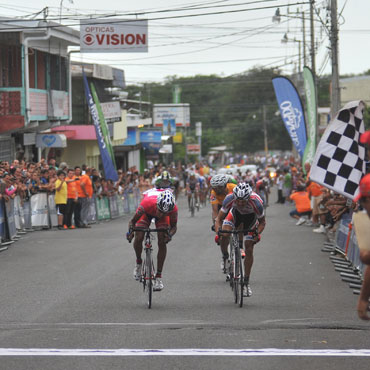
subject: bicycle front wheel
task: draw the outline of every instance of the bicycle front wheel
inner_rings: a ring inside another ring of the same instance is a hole
[[[146,252],[146,262],[145,260],[146,268],[146,273],[145,278],[147,297],[147,303],[149,310],[152,306],[152,302],[153,284],[153,280],[154,276],[153,272],[152,251],[151,249],[147,249]]]
[[[190,207],[191,217],[194,217],[195,209],[194,200],[194,196],[192,193],[190,201]]]
[[[241,259],[241,255],[239,246],[234,250],[235,256],[235,267],[234,272],[235,270],[234,283],[234,293],[235,303],[239,305],[239,307],[243,307],[243,278],[244,280],[243,268],[242,263],[243,265],[243,260]]]

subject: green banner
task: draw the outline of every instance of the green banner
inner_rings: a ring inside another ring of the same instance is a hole
[[[116,166],[113,147],[111,141],[110,136],[109,129],[104,117],[101,107],[100,102],[98,97],[94,86],[93,83],[90,84],[91,88],[91,93],[93,97],[93,99],[95,103],[99,118],[101,129],[102,134],[109,154],[113,163],[113,164],[116,169]]]
[[[315,154],[316,148],[317,124],[317,111],[316,92],[314,80],[312,72],[306,65],[303,69],[304,85],[306,98],[307,120],[307,138],[308,138],[302,161],[302,165],[307,162],[312,163]]]

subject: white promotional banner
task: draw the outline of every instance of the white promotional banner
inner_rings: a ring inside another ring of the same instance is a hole
[[[174,120],[176,127],[190,127],[190,106],[187,102],[182,104],[153,104],[153,123],[155,127],[162,127],[164,123],[164,120]]]
[[[148,52],[148,20],[119,20],[116,19],[112,20],[80,20],[80,52],[101,53],[101,52],[108,53],[117,53]]]
[[[48,219],[48,209],[47,194],[45,193],[40,193],[32,196],[30,200],[31,204],[31,211],[32,209],[31,219],[32,227],[40,227],[49,226]]]

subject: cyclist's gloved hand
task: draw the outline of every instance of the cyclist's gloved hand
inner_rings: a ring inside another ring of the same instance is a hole
[[[217,234],[215,237],[215,243],[219,245],[220,243],[220,236]]]
[[[212,231],[215,231],[215,225],[212,225],[211,228]]]
[[[131,243],[132,240],[134,236],[134,234],[130,226],[128,233],[127,231],[126,235],[126,239]]]
[[[172,236],[168,233],[166,236],[165,241],[167,243],[168,243],[172,240]]]
[[[253,238],[251,239],[256,243],[258,243],[259,242],[261,238],[260,234],[259,234],[255,231],[251,232],[249,232],[248,235]]]

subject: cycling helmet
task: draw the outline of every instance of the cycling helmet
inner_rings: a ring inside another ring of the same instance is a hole
[[[211,187],[223,187],[227,185],[228,179],[225,175],[221,174],[217,174],[211,178],[210,183]]]
[[[173,210],[175,206],[175,199],[173,194],[171,190],[166,190],[162,192],[157,196],[157,206],[158,210],[164,213],[167,213]]]
[[[171,180],[170,175],[168,171],[163,171],[160,177],[161,180],[166,180],[170,181]]]
[[[252,192],[252,189],[249,184],[245,183],[240,183],[240,184],[236,186],[233,190],[233,193],[237,199],[247,200],[249,199]]]

